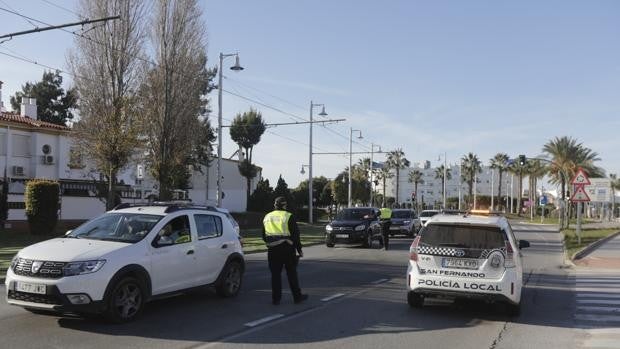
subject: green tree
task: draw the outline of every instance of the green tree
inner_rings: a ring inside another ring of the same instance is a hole
[[[613,174],[611,173],[609,174],[610,182],[610,186],[612,201],[612,210],[611,219],[615,218],[615,191],[620,189],[620,181],[617,176],[617,174]]]
[[[528,199],[529,199],[531,203],[530,210],[530,214],[532,218],[534,214],[534,208],[537,207],[537,195],[536,197],[538,180],[544,177],[548,171],[547,167],[541,160],[535,159],[528,159],[526,169],[528,177],[529,191]]]
[[[34,179],[27,182],[24,194],[25,206],[25,211],[29,225],[31,234],[36,235],[45,235],[53,232],[58,220],[59,201],[59,183],[55,181]]]
[[[415,202],[416,206],[416,211],[419,211],[418,202],[419,202],[418,195],[418,184],[423,184],[424,182],[423,178],[423,174],[420,170],[416,169],[412,170],[414,171],[409,172],[408,181],[410,183],[414,183]]]
[[[19,111],[22,97],[27,97],[36,98],[37,109],[37,113],[40,120],[60,125],[66,125],[67,120],[72,120],[74,116],[71,110],[77,107],[77,92],[74,87],[66,91],[62,88],[63,79],[59,71],[45,71],[42,76],[42,80],[38,82],[28,82],[22,86],[22,90],[17,92],[9,100],[14,111]]]
[[[387,154],[387,159],[386,163],[389,169],[395,169],[396,185],[396,190],[395,203],[399,205],[399,189],[400,175],[400,171],[410,166],[410,161],[405,158],[405,154],[402,149],[403,148],[398,148],[398,149],[391,151]]]
[[[451,170],[450,168],[445,168],[445,174],[446,178],[444,178],[444,165],[441,165],[435,169],[435,179],[441,179],[441,188],[442,198],[443,196],[444,184],[446,180],[450,180],[452,179]]]
[[[386,207],[387,202],[386,201],[387,197],[386,196],[386,180],[394,177],[394,173],[392,173],[389,167],[384,163],[383,167],[380,168],[377,173],[377,180],[381,181],[382,183],[382,207]]]
[[[286,198],[287,202],[288,210],[292,212],[296,211],[296,204],[294,200],[288,185],[281,175],[280,175],[273,193],[274,199],[281,196]],[[273,202],[271,202],[271,209],[273,209]]]
[[[348,172],[344,171],[337,175],[335,179],[331,181],[331,188],[333,199],[338,205],[344,205],[348,203]]]
[[[274,195],[274,191],[270,184],[268,179],[262,179],[258,181],[256,188],[250,197],[250,200],[248,206],[248,211],[263,212],[268,212],[273,209]]]
[[[468,206],[472,206],[473,192],[473,183],[476,178],[478,173],[482,171],[481,167],[481,163],[476,154],[470,152],[461,159],[461,180],[467,183],[468,187]]]
[[[325,187],[329,185],[329,181],[325,176],[313,177],[313,202],[320,206],[323,205],[328,205],[331,201],[330,199],[326,203],[324,197],[323,199],[321,195]],[[308,206],[308,180],[303,180],[294,191],[294,195],[296,203],[301,206]]]
[[[510,157],[504,153],[497,153],[494,157],[490,159],[490,168],[498,170],[498,181],[497,202],[498,206],[501,206],[501,195],[502,181],[503,173],[507,171],[509,166],[508,162]]]
[[[517,212],[518,216],[521,216],[522,201],[523,189],[523,174],[528,172],[528,161],[524,164],[522,164],[518,161],[514,161],[509,167],[509,171],[514,174],[518,176],[518,183],[517,206]]]
[[[251,190],[251,180],[257,175],[257,167],[252,163],[253,147],[260,142],[261,137],[267,128],[263,119],[261,113],[254,109],[250,109],[250,111],[239,114],[234,118],[230,128],[230,135],[233,141],[239,145],[244,150],[246,158],[239,164],[239,170],[241,175],[246,178],[246,194],[249,201]]]

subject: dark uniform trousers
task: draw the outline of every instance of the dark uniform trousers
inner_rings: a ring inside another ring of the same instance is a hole
[[[389,246],[389,235],[390,231],[391,221],[390,219],[383,219],[381,220],[383,243],[383,247],[387,250]]]
[[[290,288],[295,301],[301,298],[301,292],[298,280],[297,271],[297,259],[294,247],[290,243],[285,242],[268,248],[268,262],[271,273],[272,297],[273,301],[281,301],[282,288],[281,275],[283,267],[285,268]]]

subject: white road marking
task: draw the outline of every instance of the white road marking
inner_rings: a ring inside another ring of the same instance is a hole
[[[620,315],[620,308],[609,307],[603,306],[579,306],[576,308],[578,313],[587,313],[591,311],[595,312],[604,313],[610,313],[614,314],[615,313],[619,313]]]
[[[320,301],[327,302],[337,298],[341,297],[345,295],[344,293],[338,293],[331,296],[320,299],[322,300]]]
[[[284,317],[284,314],[275,314],[273,315],[244,324],[247,327],[254,327],[262,324],[268,322],[272,321],[279,318]]]
[[[579,299],[575,302],[582,304],[593,304],[612,305],[620,305],[620,300],[614,300],[596,299]]]
[[[374,285],[382,283],[389,281],[389,279],[385,279],[386,278],[382,279],[376,280],[372,282],[370,283],[372,284],[376,284]]]
[[[620,298],[620,293],[579,293],[575,295],[578,298],[594,298],[598,299],[605,298]]]
[[[577,320],[584,321],[599,322],[603,323],[614,322],[620,322],[620,315],[604,315],[584,314],[578,314],[580,315],[575,315],[575,319]]]

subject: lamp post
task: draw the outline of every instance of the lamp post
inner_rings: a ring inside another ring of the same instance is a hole
[[[217,173],[216,184],[217,182],[217,207],[221,207],[222,203],[222,180],[221,169],[222,147],[222,111],[223,113],[222,104],[222,95],[223,89],[222,85],[223,81],[223,62],[225,58],[235,56],[236,58],[235,65],[230,68],[231,70],[236,71],[240,71],[244,69],[239,63],[239,57],[238,53],[230,54],[226,54],[220,53],[219,58],[218,81],[218,146]]]
[[[325,112],[325,108],[324,104],[316,104],[311,101],[310,104],[310,112],[309,135],[309,155],[308,174],[308,178],[309,214],[308,220],[309,224],[313,224],[313,185],[312,181],[313,177],[312,172],[313,143],[313,111],[314,107],[322,106],[321,112],[317,115],[324,116],[329,115]],[[303,172],[303,166],[302,169]]]
[[[491,168],[491,210],[494,210],[494,170],[495,169]]]
[[[348,194],[348,207],[352,207],[352,148],[353,136],[353,132],[359,132],[358,140],[359,139],[363,139],[361,130],[350,128],[350,139],[349,160],[349,173]]]
[[[370,180],[370,205],[372,208],[373,204],[374,191],[373,188],[373,171],[374,157],[373,159],[374,154],[374,150],[375,144],[371,142],[371,148],[370,167],[370,172],[369,176]],[[379,148],[379,152],[381,152],[381,148],[382,147],[378,146]]]

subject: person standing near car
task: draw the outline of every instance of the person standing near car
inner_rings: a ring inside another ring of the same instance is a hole
[[[287,203],[285,197],[276,197],[274,204],[274,210],[266,215],[263,220],[263,229],[262,236],[268,248],[268,262],[271,274],[272,298],[272,303],[277,306],[280,302],[282,293],[281,274],[283,267],[286,271],[289,284],[294,300],[296,304],[300,303],[307,299],[308,295],[302,294],[299,284],[297,272],[297,264],[298,258],[303,256],[300,238],[299,228],[293,215],[287,211]],[[299,257],[296,256],[297,251]]]
[[[391,224],[392,211],[390,208],[386,207],[382,207],[380,210],[380,217],[382,229],[382,238],[383,246],[384,250],[388,250],[389,246],[389,232]]]

